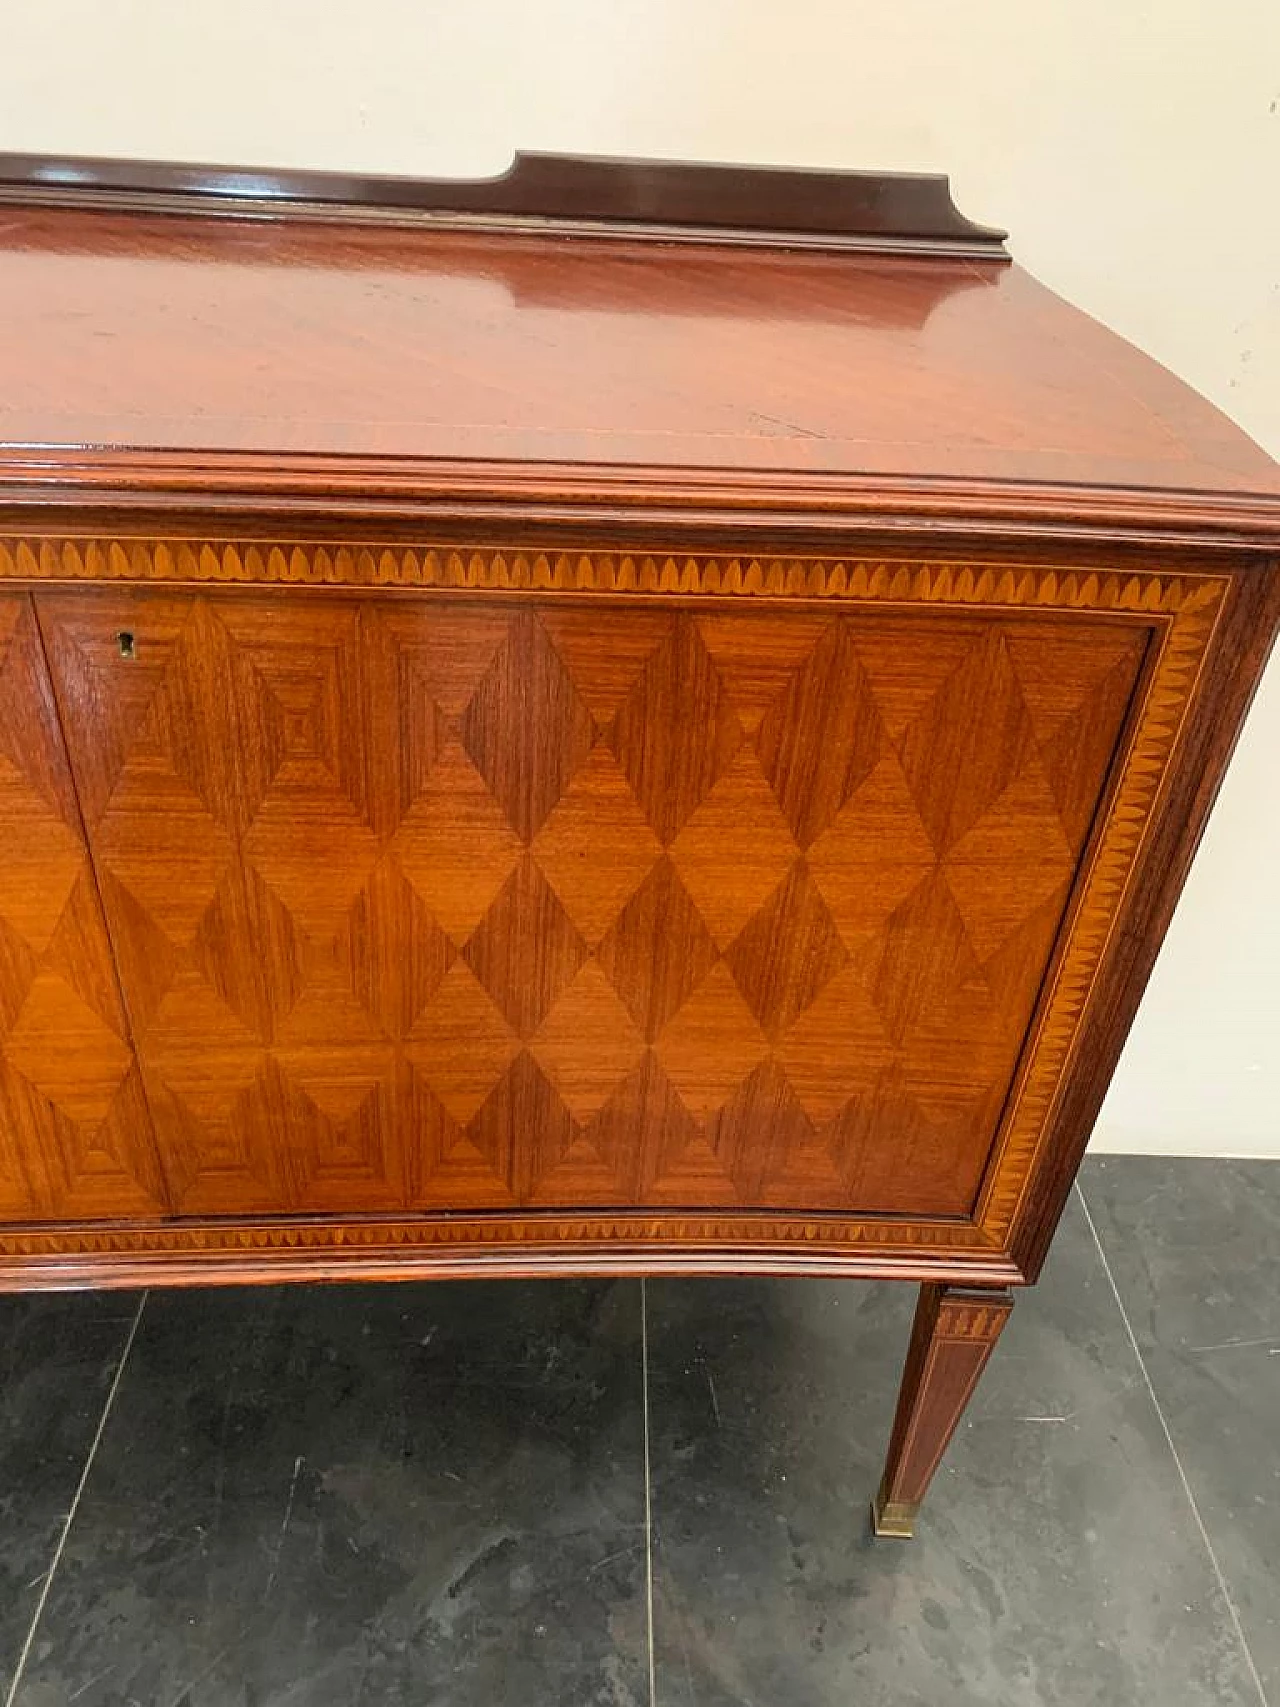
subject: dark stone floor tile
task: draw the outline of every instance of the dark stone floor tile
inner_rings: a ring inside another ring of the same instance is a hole
[[[1280,1162],[1109,1157],[1092,1160],[1081,1179],[1084,1193],[1162,1409],[1268,1696],[1280,1703]]]
[[[129,1294],[0,1296],[0,1700],[4,1699],[94,1435],[136,1311],[137,1299]]]
[[[500,1283],[152,1294],[17,1699],[27,1707],[410,1707],[633,1705],[647,1699],[639,1292],[636,1283]]]
[[[995,1707],[1259,1707],[1255,1689],[1082,1214],[1073,1202],[1040,1288],[1021,1298],[909,1543],[871,1540],[865,1512],[880,1471],[910,1319],[912,1288],[812,1282],[651,1283],[648,1287],[658,1692],[661,1707]]]

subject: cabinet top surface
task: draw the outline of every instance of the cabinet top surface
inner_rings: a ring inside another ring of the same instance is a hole
[[[139,483],[167,456],[257,464],[274,457],[332,471],[375,460],[424,469],[437,460],[486,467],[610,468],[663,482],[695,469],[737,481],[744,495],[762,478],[1020,484],[1026,487],[1167,493],[1189,502],[1247,495],[1280,504],[1280,470],[1239,428],[1156,363],[999,257],[821,251],[706,241],[669,243],[631,236],[324,220],[293,212],[282,220],[56,204],[0,206],[0,321],[7,333],[0,415],[0,483],[23,482],[43,462],[71,486],[95,456],[112,459]]]

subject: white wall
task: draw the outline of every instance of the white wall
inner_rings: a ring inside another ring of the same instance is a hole
[[[964,212],[1011,229],[1016,256],[1043,279],[1169,364],[1280,456],[1280,2],[1267,0],[677,0],[373,0],[343,7],[307,0],[47,0],[6,10],[0,59],[0,148],[461,174],[501,170],[516,147],[693,158],[948,171]],[[1255,709],[1096,1135],[1096,1148],[1280,1155],[1280,664]]]

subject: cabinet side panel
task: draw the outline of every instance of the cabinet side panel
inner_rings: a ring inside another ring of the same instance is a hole
[[[11,1221],[153,1215],[166,1206],[166,1197],[105,931],[31,601],[25,593],[0,594],[0,1218]]]
[[[1121,905],[1115,909],[1112,950],[1090,987],[1088,1004],[1073,1042],[1073,1054],[1062,1090],[1043,1129],[1043,1165],[1031,1168],[1009,1244],[1023,1273],[1033,1282],[1038,1276],[1111,1079],[1255,693],[1280,629],[1280,560],[1255,560],[1234,578],[1197,678],[1185,684],[1177,724],[1182,729],[1165,790]]]

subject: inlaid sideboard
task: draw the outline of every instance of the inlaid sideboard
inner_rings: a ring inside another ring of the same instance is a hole
[[[921,1288],[875,1528],[904,1535],[1020,1287],[1035,1280],[1280,616],[1280,475],[1260,450],[1183,384],[1013,266],[1002,236],[959,215],[943,179],[524,157],[502,179],[455,183],[0,156],[0,1285],[10,1289],[364,1278],[755,1273],[911,1280]]]

